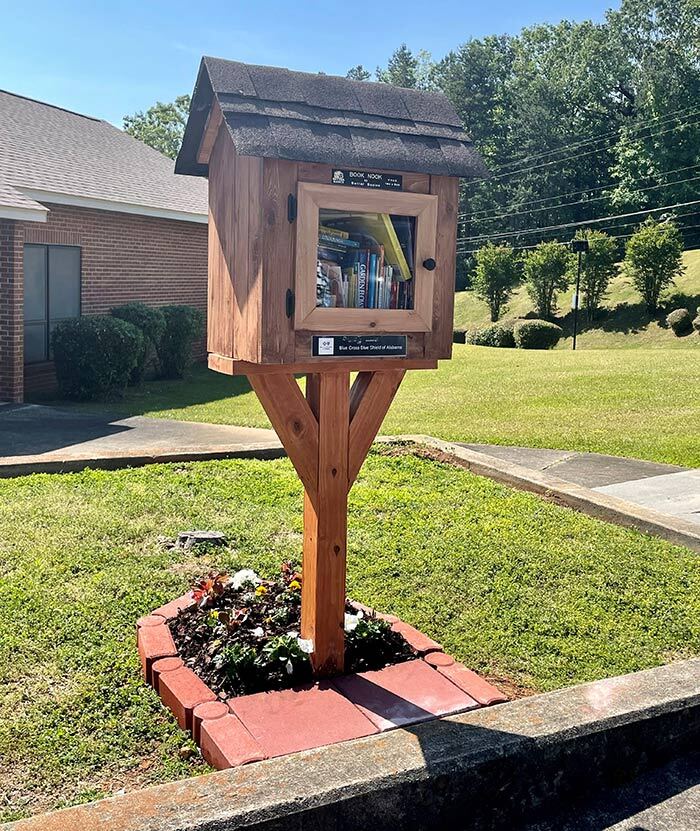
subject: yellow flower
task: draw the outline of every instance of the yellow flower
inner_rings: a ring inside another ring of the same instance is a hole
[[[292,590],[298,590],[301,588],[301,584],[296,580],[292,580],[289,584],[289,589]]]
[[[265,585],[261,584],[256,587],[255,592],[256,596],[261,596],[267,593],[268,591],[267,587]]]

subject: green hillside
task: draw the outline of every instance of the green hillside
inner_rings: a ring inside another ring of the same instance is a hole
[[[664,313],[653,317],[647,314],[639,297],[628,278],[620,276],[612,282],[600,317],[589,326],[579,314],[579,335],[576,348],[700,348],[700,336],[696,334],[678,338],[666,327]],[[694,316],[700,305],[700,249],[684,252],[685,272],[662,297],[663,305],[668,309],[686,306]],[[489,324],[488,306],[471,291],[457,293],[455,301],[455,328],[478,328]],[[559,297],[560,314],[566,313],[558,322],[564,329],[567,335],[556,348],[571,349],[571,316],[570,308],[573,290]],[[522,316],[531,311],[532,306],[525,287],[521,286],[514,294],[504,317]]]

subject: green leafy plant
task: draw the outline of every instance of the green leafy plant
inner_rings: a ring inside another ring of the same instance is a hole
[[[483,346],[506,348],[515,348],[513,321],[506,324],[502,323],[496,323],[478,330],[474,330],[468,333],[468,343],[472,345]]]
[[[235,684],[244,686],[254,684],[259,674],[259,668],[256,661],[257,653],[255,649],[245,644],[233,643],[223,648],[216,656],[215,663]]]
[[[203,333],[204,317],[201,311],[191,306],[177,305],[160,307],[165,319],[165,330],[157,347],[159,373],[162,378],[182,378],[192,359],[192,351],[194,343]]]
[[[157,350],[166,327],[165,317],[159,308],[151,307],[139,302],[135,302],[112,308],[109,312],[113,317],[127,321],[137,327],[143,333],[143,346],[136,363],[131,373],[130,380],[133,384],[140,383],[150,365],[155,361]]]
[[[607,291],[610,281],[617,274],[618,242],[603,231],[587,230],[577,231],[575,239],[586,239],[589,244],[589,250],[582,257],[581,286],[582,304],[589,322],[593,319]],[[577,259],[571,259],[570,281],[574,283],[577,269]]]
[[[671,221],[659,222],[653,219],[647,219],[627,242],[624,264],[624,269],[643,298],[648,312],[652,314],[657,311],[661,292],[673,283],[675,278],[683,272],[682,256],[683,248],[683,238],[676,225]]]
[[[571,280],[570,262],[571,256],[566,246],[553,241],[540,243],[532,250],[526,253],[524,261],[524,272],[528,293],[534,305],[537,315],[543,319],[549,319],[553,317],[557,306],[557,293],[567,289]]]
[[[476,267],[472,284],[477,296],[486,302],[489,307],[491,322],[497,321],[506,307],[508,301],[513,291],[521,279],[521,262],[515,251],[510,247],[488,243],[476,253]]]
[[[562,328],[548,321],[534,319],[518,321],[514,327],[514,338],[517,347],[523,349],[551,349],[557,344],[563,334]]]
[[[85,400],[121,396],[125,390],[132,372],[143,350],[143,336],[140,330],[128,322],[109,316],[90,316],[61,321],[54,328],[51,340],[54,361],[59,389],[62,396],[70,399]]]

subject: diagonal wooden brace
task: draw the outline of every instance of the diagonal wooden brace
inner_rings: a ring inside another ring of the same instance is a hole
[[[288,372],[250,375],[249,380],[304,485],[304,533],[301,635],[314,641],[314,650],[311,659],[317,678],[343,672],[344,654],[344,617],[346,590],[347,506],[348,494],[405,374],[405,369],[359,372],[350,391],[350,375],[336,366],[326,372],[307,375],[305,400],[293,375]]]

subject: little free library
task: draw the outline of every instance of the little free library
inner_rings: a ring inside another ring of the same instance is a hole
[[[209,177],[208,351],[210,369],[248,377],[303,484],[305,490],[301,636],[312,645],[311,662],[317,678],[343,673],[347,519],[347,495],[407,369],[436,369],[438,360],[451,358],[459,177],[481,177],[486,170],[445,95],[204,57],[200,67],[176,173]],[[305,396],[294,376],[306,374]]]

